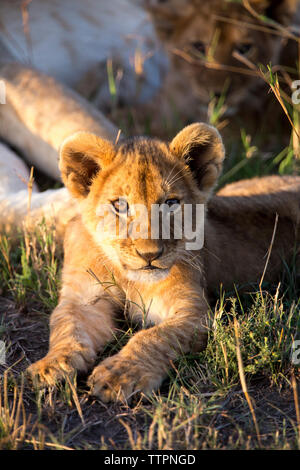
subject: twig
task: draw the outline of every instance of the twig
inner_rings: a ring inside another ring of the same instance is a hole
[[[291,381],[292,385],[294,398],[296,414],[297,423],[298,437],[298,445],[300,449],[300,415],[299,400],[298,396],[297,383],[295,378],[294,373],[293,373]]]
[[[247,386],[245,378],[241,352],[240,347],[239,339],[238,322],[236,318],[234,318],[234,326],[236,341],[236,349],[237,355],[238,365],[240,380],[243,392],[247,401],[252,417],[253,421],[256,431],[257,438],[260,448],[261,446],[261,440],[260,433],[255,413],[251,398],[248,392]]]
[[[82,422],[83,426],[85,426],[85,422],[80,404],[76,390],[73,384],[68,376],[66,376],[66,379],[70,387],[72,392],[75,405],[78,413]]]
[[[214,15],[214,16],[217,20],[236,25],[240,27],[244,27],[247,29],[251,29],[264,32],[272,35],[276,35],[282,37],[287,37],[296,41],[297,42],[299,42],[299,38],[288,30],[287,28],[281,28],[277,31],[275,28],[259,25],[255,23],[249,23],[245,21],[241,21],[236,19],[231,18],[218,15]],[[252,8],[250,12],[254,11]],[[273,23],[272,21],[272,26],[274,26]],[[258,19],[262,21],[260,18]]]
[[[259,285],[260,292],[262,298],[262,285],[265,275],[269,261],[271,254],[275,238],[278,222],[278,219],[279,217],[277,212],[276,215],[273,232],[271,242],[268,250],[268,254],[264,269]]]
[[[299,38],[291,33],[289,35],[286,28],[277,22],[269,19],[269,23],[275,28],[283,34],[281,35],[287,36],[292,39],[293,39],[299,43]],[[249,2],[249,0],[243,0],[243,5],[249,12],[252,16],[261,22],[264,23],[266,22],[266,18],[261,15],[255,10],[252,7]]]
[[[115,140],[115,145],[117,145],[119,141],[121,134],[122,130],[121,132],[121,129],[119,129]]]
[[[30,172],[30,176],[27,184],[28,192],[28,199],[27,210],[28,214],[30,214],[31,206],[32,192],[34,180],[33,171],[34,173],[34,168],[32,165]]]

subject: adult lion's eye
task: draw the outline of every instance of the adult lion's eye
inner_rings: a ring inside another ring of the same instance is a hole
[[[128,212],[129,207],[127,201],[122,199],[117,199],[119,200],[112,201],[111,204],[112,204],[114,208],[117,213],[124,214]]]
[[[167,204],[171,210],[176,210],[180,205],[180,201],[178,199],[174,198],[173,199],[169,199],[165,201],[165,204]]]
[[[202,54],[205,54],[206,52],[206,48],[205,44],[201,41],[194,41],[196,42],[192,42],[191,45],[194,51],[196,51]]]
[[[253,44],[251,43],[244,43],[236,46],[236,50],[240,55],[244,55],[245,56],[249,54],[253,49]]]

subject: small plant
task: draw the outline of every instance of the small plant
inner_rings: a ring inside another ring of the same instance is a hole
[[[0,263],[2,274],[2,284],[10,293],[19,306],[25,306],[28,296],[33,294],[32,300],[41,301],[45,309],[49,312],[56,306],[58,298],[60,265],[55,239],[55,231],[47,228],[45,222],[41,222],[33,232],[25,231],[19,235],[19,245],[17,249],[12,250],[9,237],[2,235],[0,241]]]

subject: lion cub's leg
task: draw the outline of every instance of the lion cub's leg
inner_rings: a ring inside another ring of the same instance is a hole
[[[30,366],[27,370],[34,382],[51,386],[64,377],[73,375],[77,371],[86,371],[92,366],[97,354],[106,343],[112,339],[114,326],[113,321],[113,307],[108,300],[100,300],[94,305],[82,305],[63,298],[51,315],[50,322],[50,344],[49,351],[45,357]]]
[[[98,396],[105,402],[116,400],[121,401],[129,399],[136,392],[149,392],[159,387],[175,359],[181,354],[194,350],[200,350],[206,347],[207,334],[206,319],[207,305],[197,291],[192,292],[190,288],[181,287],[177,284],[174,288],[165,293],[166,305],[174,304],[166,310],[162,309],[158,316],[155,312],[151,319],[158,322],[165,318],[162,322],[153,327],[139,332],[134,335],[118,354],[106,359],[95,368],[88,381],[92,394]],[[178,291],[186,292],[185,299],[178,298]],[[159,304],[164,304],[161,291],[159,297]],[[155,299],[152,306],[156,309]],[[177,297],[175,292],[177,289]],[[154,299],[158,297],[154,295]]]

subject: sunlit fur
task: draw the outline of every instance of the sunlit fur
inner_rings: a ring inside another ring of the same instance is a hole
[[[136,391],[149,392],[158,387],[166,375],[171,363],[182,353],[201,350],[206,344],[207,330],[208,294],[222,282],[225,286],[234,283],[256,282],[261,279],[273,233],[276,213],[279,219],[266,275],[267,280],[276,279],[282,267],[283,259],[290,260],[299,241],[297,230],[300,208],[300,177],[271,177],[227,186],[216,196],[210,196],[221,170],[224,154],[223,144],[217,130],[205,124],[197,123],[184,128],[169,144],[157,140],[142,138],[129,139],[114,145],[92,134],[80,132],[67,139],[61,149],[60,169],[65,184],[80,206],[80,214],[69,223],[65,238],[65,257],[60,300],[50,319],[50,345],[48,354],[28,369],[31,376],[43,383],[52,385],[64,376],[91,370],[98,354],[109,341],[113,340],[116,330],[115,316],[120,311],[142,325],[143,329],[134,335],[119,353],[105,359],[94,368],[88,382],[92,392],[104,401],[129,399]],[[186,251],[184,240],[119,239],[115,237],[102,239],[97,229],[99,222],[99,204],[106,204],[120,197],[126,198],[129,204],[143,204],[150,208],[151,204],[162,202],[168,198],[177,198],[183,203],[206,203],[205,247],[199,251]],[[163,253],[151,261],[156,270],[145,270],[147,254],[156,254],[163,247]]]

